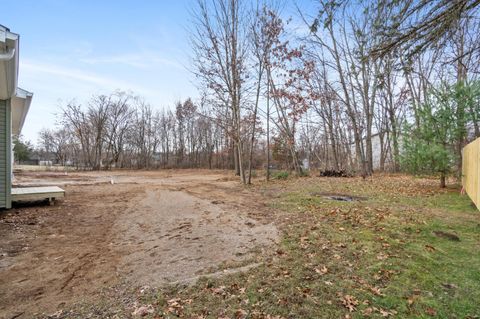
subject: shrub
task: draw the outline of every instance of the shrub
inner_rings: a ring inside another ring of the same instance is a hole
[[[299,177],[309,177],[310,175],[310,171],[305,169],[303,169],[299,175]]]
[[[289,172],[287,171],[278,171],[280,172],[276,172],[271,176],[275,179],[284,180],[288,179],[289,175]]]

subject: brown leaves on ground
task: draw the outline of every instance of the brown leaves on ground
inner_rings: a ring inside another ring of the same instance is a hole
[[[432,316],[436,316],[437,312],[436,310],[430,307],[428,307],[425,311],[427,315]]]
[[[322,266],[318,268],[315,268],[314,270],[315,272],[321,275],[323,275],[327,273],[328,272],[328,268],[326,266]]]
[[[266,314],[257,311],[253,311],[250,313],[242,309],[238,309],[233,313],[233,318],[228,316],[223,315],[218,317],[218,319],[241,319],[252,318],[273,319],[286,319],[283,317],[274,315]]]
[[[239,309],[235,311],[234,316],[235,319],[246,319],[248,315],[248,312],[242,309]]]
[[[394,310],[386,310],[381,308],[373,307],[367,307],[361,311],[362,315],[367,317],[373,315],[374,313],[378,313],[383,317],[388,317],[396,315],[398,313]]]
[[[381,317],[386,317],[393,316],[398,313],[394,310],[391,310],[379,309],[379,313],[383,316]]]
[[[167,312],[174,314],[178,316],[182,314],[184,308],[182,304],[179,302],[182,301],[178,298],[174,298],[167,301]]]
[[[382,252],[380,253],[375,257],[379,260],[384,260],[388,258],[388,255]]]
[[[154,313],[154,309],[152,305],[150,304],[148,305],[146,305],[136,306],[132,314],[133,317],[143,317]]]
[[[183,315],[184,307],[185,304],[190,304],[194,301],[191,299],[187,299],[183,300],[179,298],[174,298],[167,300],[167,307],[166,312],[171,313],[175,315],[180,317]]]
[[[320,186],[319,188],[324,192],[340,192],[344,193],[351,189],[356,190],[362,190],[362,192],[351,194],[357,196],[369,196],[369,194],[376,194],[381,193],[393,199],[399,196],[432,196],[441,193],[446,193],[450,189],[439,189],[438,184],[438,180],[434,178],[413,178],[407,175],[398,175],[377,174],[367,181],[365,181],[360,178],[312,178],[292,179],[284,182],[283,185],[290,189],[298,189],[305,188],[305,183],[310,186],[314,183]],[[332,189],[331,185],[348,185],[348,188],[342,189]]]
[[[355,311],[357,306],[359,305],[359,302],[354,296],[350,295],[344,295],[341,301],[344,307],[348,309],[351,312]]]
[[[382,292],[381,294],[380,288],[372,286],[369,287],[369,288],[371,292],[375,295],[380,296],[385,296]]]
[[[370,284],[364,279],[357,276],[353,276],[352,279],[359,284],[375,295],[378,296],[384,296],[386,295],[382,293],[380,288],[372,285]]]
[[[225,289],[227,288],[224,286],[218,286],[220,287],[212,288],[211,287],[211,291],[215,294],[220,295],[222,295],[222,296],[226,294]]]

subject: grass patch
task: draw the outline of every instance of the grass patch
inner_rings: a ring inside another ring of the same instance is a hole
[[[274,257],[266,260],[263,266],[243,273],[212,280],[201,281],[193,287],[175,287],[165,291],[169,298],[178,298],[189,301],[177,316],[191,316],[241,318],[330,318],[390,317],[411,318],[473,318],[480,313],[480,255],[480,215],[466,196],[461,196],[457,189],[438,190],[436,181],[397,176],[373,180],[309,178],[290,181],[270,204],[279,211],[283,221],[283,237]],[[315,195],[320,192],[332,192],[368,197],[365,201],[339,202]],[[454,241],[434,235],[436,230],[451,233],[459,237],[461,241]]]
[[[278,180],[284,180],[288,179],[289,175],[290,175],[288,171],[277,171],[272,173],[272,178]]]

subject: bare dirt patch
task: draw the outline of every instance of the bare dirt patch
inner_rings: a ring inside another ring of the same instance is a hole
[[[67,198],[56,206],[41,206],[21,207],[0,213],[0,318],[27,318],[39,313],[52,313],[73,303],[94,300],[101,289],[111,287],[123,282],[138,285],[158,286],[173,282],[192,282],[200,275],[215,274],[226,265],[248,265],[255,253],[273,244],[278,238],[277,229],[271,222],[266,207],[254,193],[241,187],[236,181],[231,181],[224,172],[193,171],[139,172],[120,171],[116,172],[56,173],[22,172],[15,177],[19,185],[61,185],[66,189]]]

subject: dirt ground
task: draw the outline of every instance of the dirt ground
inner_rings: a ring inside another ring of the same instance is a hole
[[[0,213],[0,318],[28,318],[42,313],[49,314],[75,303],[94,300],[102,289],[126,282],[136,286],[159,286],[169,283],[191,283],[201,275],[217,274],[229,268],[231,272],[240,267],[254,265],[253,256],[278,241],[278,231],[268,214],[268,209],[260,197],[250,190],[242,188],[235,177],[220,171],[185,170],[181,171],[128,171],[106,172],[20,172],[16,174],[15,183],[22,186],[41,185],[57,185],[66,189],[66,198],[53,206],[38,203],[34,205],[22,205]]]

